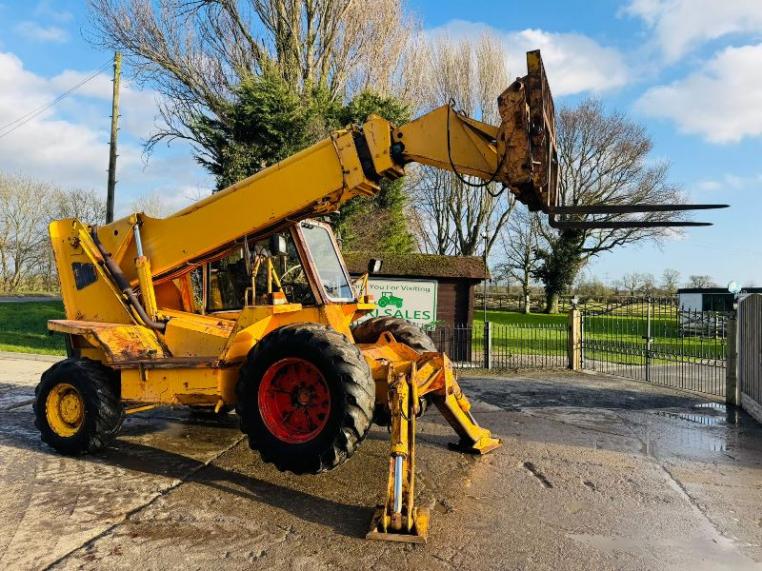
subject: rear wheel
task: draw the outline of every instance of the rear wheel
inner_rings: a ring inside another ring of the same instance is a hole
[[[116,436],[123,421],[124,415],[120,400],[119,380],[115,372],[99,363],[85,358],[69,358],[55,364],[43,374],[35,392],[34,410],[36,427],[40,430],[42,440],[61,453],[75,455],[95,452],[107,446]]]
[[[273,463],[281,470],[288,470],[298,474],[323,472],[337,467],[353,454],[357,446],[366,436],[370,426],[374,401],[375,386],[368,366],[358,348],[337,332],[317,324],[296,324],[282,327],[270,333],[252,349],[246,363],[242,368],[237,386],[237,412],[240,418],[242,431],[248,435],[250,447],[259,451],[264,461]]]
[[[353,337],[357,343],[375,343],[384,332],[392,333],[396,340],[407,345],[416,351],[425,352],[437,351],[436,346],[428,335],[417,326],[407,321],[393,317],[375,317],[358,324],[352,328]]]
[[[419,352],[430,352],[437,351],[436,346],[428,335],[417,326],[407,321],[393,317],[375,317],[359,323],[351,329],[356,343],[375,343],[384,332],[390,332],[397,341],[405,344]],[[388,406],[386,403],[376,405],[374,412],[374,420],[377,424],[386,426],[390,424],[391,418]],[[420,412],[418,416],[423,416],[428,406],[428,397],[422,397],[419,402]]]

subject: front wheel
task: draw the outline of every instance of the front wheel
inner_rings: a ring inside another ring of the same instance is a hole
[[[324,472],[337,467],[349,458],[366,435],[370,427],[375,397],[375,386],[368,366],[359,349],[338,332],[317,324],[295,324],[282,327],[270,333],[253,348],[240,372],[237,388],[237,408],[242,430],[249,438],[250,447],[258,451],[265,462],[273,462],[280,471],[286,470],[299,474]]]
[[[114,371],[95,361],[84,358],[69,358],[56,363],[45,372],[35,390],[34,412],[36,426],[40,432],[42,441],[64,454],[75,455],[95,452],[105,447],[116,437],[124,418],[123,408],[121,404],[118,376]]]

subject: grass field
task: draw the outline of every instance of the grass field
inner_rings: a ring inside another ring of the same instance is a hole
[[[59,301],[48,301],[44,302],[8,303],[0,303],[0,350],[6,351],[60,355],[65,354],[64,338],[60,335],[49,335],[46,324],[49,319],[59,319],[64,317],[63,303]]]

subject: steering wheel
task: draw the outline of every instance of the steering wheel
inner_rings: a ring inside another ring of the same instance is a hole
[[[297,270],[300,271],[294,275],[293,281],[297,281],[301,273],[303,277],[304,272],[303,268],[301,264],[297,264],[288,269],[279,277],[282,283],[286,277]]]

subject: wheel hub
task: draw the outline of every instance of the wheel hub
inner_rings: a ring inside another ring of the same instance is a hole
[[[311,400],[311,396],[310,392],[305,389],[299,389],[297,396],[297,401],[300,406],[307,406]]]
[[[285,442],[295,444],[308,442],[318,436],[327,423],[331,408],[331,398],[327,382],[318,368],[309,361],[299,358],[286,358],[272,364],[264,374],[258,392],[258,403],[261,416],[266,427],[277,438]]]
[[[77,433],[84,421],[84,402],[80,393],[74,386],[68,383],[59,383],[50,391],[46,400],[46,415],[49,426],[58,436],[69,437]]]

